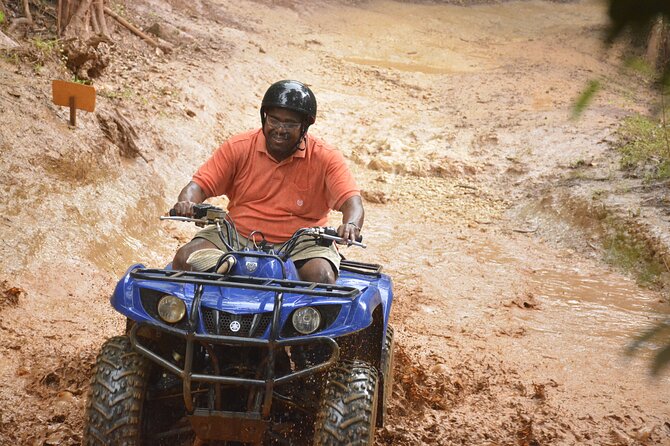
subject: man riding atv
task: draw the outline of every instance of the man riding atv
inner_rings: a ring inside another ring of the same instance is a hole
[[[222,144],[197,172],[181,192],[173,209],[174,215],[188,217],[193,215],[193,206],[211,197],[226,195],[229,199],[228,214],[238,232],[232,237],[239,237],[243,245],[251,238],[253,243],[258,239],[275,246],[281,245],[299,228],[326,225],[329,209],[342,212],[342,223],[337,229],[338,236],[353,242],[358,238],[365,218],[360,193],[341,153],[307,132],[316,119],[317,103],[313,92],[303,83],[291,79],[273,83],[264,94],[260,110],[262,128],[234,136]],[[228,250],[215,227],[211,226],[198,232],[191,241],[179,249],[173,261],[173,270],[204,270],[213,268],[221,255]],[[293,253],[291,258],[296,265],[301,280],[322,283],[335,283],[340,265],[340,255],[335,245],[327,246],[305,243],[303,248]]]
[[[193,444],[307,445],[374,445],[375,427],[383,427],[393,382],[393,331],[389,324],[393,295],[391,278],[382,272],[382,265],[342,259],[333,242],[364,247],[358,240],[364,216],[360,194],[341,154],[306,132],[316,118],[316,101],[310,89],[297,81],[281,81],[269,87],[261,106],[262,129],[238,135],[225,142],[201,168],[181,193],[172,213],[160,219],[190,222],[205,228],[178,252],[170,268],[148,268],[141,264],[131,265],[113,291],[109,303],[127,320],[125,333],[106,340],[98,354],[87,399],[83,445],[159,446]],[[343,212],[343,224],[336,229],[325,226],[330,208]],[[218,194],[229,197],[228,211],[201,202]]]

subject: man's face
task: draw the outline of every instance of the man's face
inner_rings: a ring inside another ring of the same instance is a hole
[[[281,108],[271,108],[266,111],[266,118],[263,130],[266,140],[267,150],[276,160],[281,161],[289,157],[294,151],[294,149],[299,140],[301,131],[302,115],[293,111]]]

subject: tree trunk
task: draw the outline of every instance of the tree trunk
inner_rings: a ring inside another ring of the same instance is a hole
[[[645,60],[654,68],[662,68],[667,66],[670,59],[670,28],[667,21],[660,17],[654,24],[649,34],[645,55]]]
[[[104,0],[58,0],[57,11],[57,29],[59,37],[62,35],[66,38],[70,38],[77,37],[85,40],[90,37],[91,31],[97,35],[103,35],[109,38],[109,32],[102,11],[104,7]]]
[[[77,6],[76,9],[71,18],[67,22],[64,35],[67,38],[79,38],[84,40],[88,38],[90,34],[90,30],[89,26],[90,22],[90,7],[93,0],[81,0]],[[68,6],[71,4],[71,0],[67,0]]]
[[[28,22],[32,24],[33,18],[32,20],[32,15],[30,11],[29,0],[23,0],[24,13],[25,17],[28,21]]]
[[[95,9],[94,13],[91,17],[95,17],[98,24],[100,28],[100,33],[105,36],[109,36],[109,32],[107,26],[104,13],[104,0],[95,0]]]

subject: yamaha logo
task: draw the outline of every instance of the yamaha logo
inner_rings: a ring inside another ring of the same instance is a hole
[[[258,262],[254,261],[246,261],[245,264],[245,266],[248,272],[252,273],[256,270],[258,266]]]
[[[232,321],[229,327],[232,332],[237,332],[240,330],[241,326],[241,324],[237,321]]]

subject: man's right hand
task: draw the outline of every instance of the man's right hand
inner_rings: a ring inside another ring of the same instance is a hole
[[[186,217],[193,217],[193,206],[204,201],[207,197],[202,189],[195,182],[191,181],[183,188],[178,197],[178,200],[170,212],[171,215]]]
[[[186,217],[193,217],[193,207],[196,203],[189,201],[178,201],[173,207],[170,212],[170,215]]]

